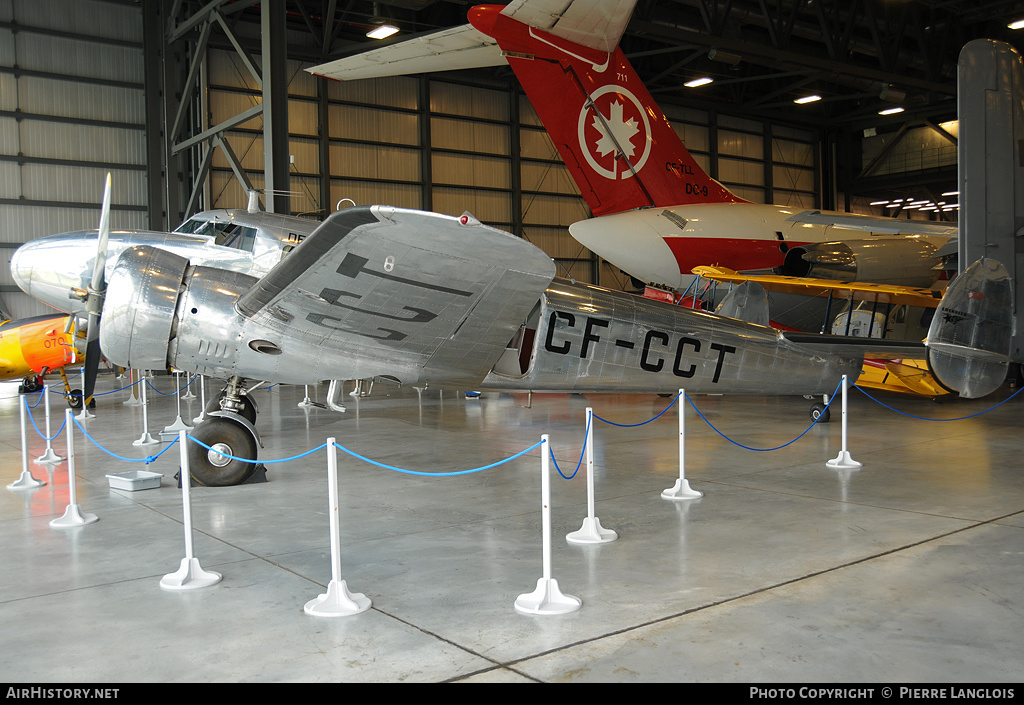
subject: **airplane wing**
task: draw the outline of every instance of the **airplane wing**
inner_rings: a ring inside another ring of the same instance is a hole
[[[920,235],[955,238],[959,235],[957,224],[944,224],[940,223],[854,214],[823,213],[816,211],[802,211],[786,220],[798,224],[831,225],[839,228],[884,234]]]
[[[930,289],[861,282],[851,282],[813,278],[792,277],[780,275],[753,275],[743,274],[727,268],[714,266],[699,266],[691,270],[695,275],[714,281],[726,283],[758,282],[765,290],[812,296],[822,296],[831,293],[835,299],[848,299],[872,301],[902,305],[936,308],[941,300],[942,292]]]
[[[467,24],[462,26],[388,45],[353,56],[347,57],[306,69],[312,74],[338,80],[350,80],[421,73],[459,70],[502,65],[506,63],[495,40]]]
[[[338,80],[352,80],[377,77],[447,71],[504,65],[506,61],[495,40],[468,24],[396,43],[306,69],[312,74]],[[515,0],[504,8],[501,14],[569,41],[609,53],[615,50],[632,13],[637,0]]]
[[[234,309],[256,327],[279,330],[293,346],[309,346],[338,372],[352,360],[380,361],[381,370],[404,369],[405,381],[412,383],[428,369],[433,380],[479,382],[498,359],[556,274],[552,258],[525,240],[481,224],[467,214],[459,217],[372,205],[335,212],[297,248],[238,300]]]

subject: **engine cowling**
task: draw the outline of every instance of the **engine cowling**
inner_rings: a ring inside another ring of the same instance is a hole
[[[884,284],[897,284],[916,287],[930,287],[937,279],[939,272],[934,269],[937,262],[935,245],[920,238],[899,236],[895,237],[874,237],[870,239],[809,244],[789,249],[779,273],[787,276],[820,278],[852,282],[870,282]]]
[[[188,259],[164,250],[148,246],[138,246],[127,249],[120,257],[107,284],[100,324],[100,346],[105,357],[115,364],[129,368],[162,370],[169,367],[168,345],[173,333],[177,303],[189,266]]]
[[[230,376],[238,335],[233,305],[241,293],[249,289],[257,280],[249,275],[215,268],[190,265],[188,259],[165,250],[149,246],[136,246],[121,254],[108,283],[100,325],[100,346],[105,356],[116,364],[137,369],[163,369],[174,367],[191,371],[201,369]],[[182,351],[181,333],[187,338]]]

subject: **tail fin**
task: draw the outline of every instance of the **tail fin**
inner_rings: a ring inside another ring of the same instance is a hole
[[[993,259],[980,259],[950,283],[932,321],[926,341],[929,366],[943,385],[969,398],[981,397],[1001,386],[1007,371],[1013,334],[1013,282],[1003,265]]]
[[[594,215],[615,213],[641,207],[677,205],[710,202],[745,202],[709,176],[693,159],[619,48],[610,54],[570,42],[501,14],[501,6],[476,6],[469,11],[469,22],[478,30],[495,39],[516,74]]]

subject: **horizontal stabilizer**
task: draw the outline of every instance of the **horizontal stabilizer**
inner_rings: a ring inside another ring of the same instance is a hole
[[[981,397],[992,392],[1002,384],[1007,371],[1013,332],[1013,283],[1004,266],[993,259],[984,258],[977,261],[950,283],[930,327],[926,343],[929,349],[929,362],[934,373],[943,384],[967,398]]]

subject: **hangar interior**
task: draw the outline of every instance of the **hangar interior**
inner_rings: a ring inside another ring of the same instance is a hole
[[[476,681],[1011,682],[1020,678],[1022,490],[1016,439],[1017,399],[975,418],[936,423],[901,416],[852,391],[849,445],[863,468],[837,471],[824,464],[841,449],[837,416],[777,452],[753,452],[724,440],[687,406],[686,474],[704,497],[679,503],[659,496],[679,473],[678,406],[638,430],[596,429],[598,514],[619,540],[594,547],[566,543],[588,510],[584,473],[552,481],[554,578],[584,605],[568,616],[525,616],[512,603],[541,577],[540,458],[536,452],[496,469],[450,478],[410,476],[342,458],[341,544],[346,582],[374,601],[367,614],[324,620],[302,612],[333,577],[324,453],[268,467],[267,481],[228,488],[192,488],[196,556],[224,581],[201,591],[171,592],[158,585],[185,555],[175,449],[144,467],[165,476],[158,490],[111,490],[106,475],[137,461],[149,452],[132,446],[145,421],[118,377],[104,375],[97,412],[75,439],[78,501],[100,521],[65,531],[49,527],[69,501],[66,465],[35,465],[43,443],[30,422],[22,451],[17,384],[0,383],[5,486],[17,480],[26,460],[45,487],[1,495],[3,673],[8,681]],[[311,77],[304,68],[368,48],[367,28],[388,19],[409,36],[464,23],[468,3],[425,0],[386,2],[284,1],[0,0],[0,245],[8,259],[18,245],[44,235],[96,227],[104,174],[113,174],[112,224],[118,229],[172,229],[197,210],[244,206],[251,186],[268,210],[322,219],[345,199],[474,216],[535,243],[580,282],[633,291],[631,278],[573,241],[566,227],[590,213],[511,71],[503,68],[341,83]],[[937,1],[839,3],[640,0],[621,45],[702,168],[749,201],[954,222],[957,175],[956,64],[959,47],[978,36],[1013,42],[1019,3]],[[300,405],[307,389],[279,386],[258,394],[267,459],[289,458],[334,438],[354,451],[391,466],[436,473],[479,467],[508,457],[550,434],[557,463],[568,476],[580,457],[586,406],[613,422],[641,423],[670,407],[671,400],[652,395],[457,395],[376,385],[367,397],[346,397],[347,413]],[[806,399],[699,395],[692,402],[724,433],[753,448],[780,446],[807,428]],[[959,419],[987,409],[1016,391],[1008,387],[991,399],[947,402],[886,395],[884,402],[919,417]],[[149,416],[151,431],[200,413],[194,399],[176,407],[171,377],[157,376]],[[0,275],[0,317],[22,318],[46,311],[17,288],[7,266]],[[683,85],[700,74],[716,79],[700,89]],[[811,91],[822,98],[804,106],[793,102]],[[322,403],[326,387],[308,391]]]

